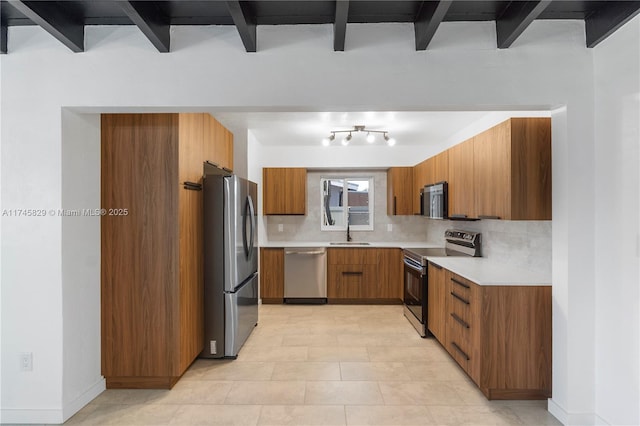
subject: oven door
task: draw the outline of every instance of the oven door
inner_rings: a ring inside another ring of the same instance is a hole
[[[405,258],[404,261],[404,297],[405,313],[409,312],[421,325],[422,330],[417,330],[423,334],[426,323],[426,276],[421,265],[416,264],[409,259]],[[413,318],[407,317],[411,320]]]

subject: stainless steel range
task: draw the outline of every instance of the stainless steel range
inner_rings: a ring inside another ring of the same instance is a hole
[[[481,233],[450,229],[445,231],[445,248],[420,248],[404,249],[404,315],[419,333],[423,337],[430,335],[427,322],[427,315],[428,257],[464,256],[481,257]]]

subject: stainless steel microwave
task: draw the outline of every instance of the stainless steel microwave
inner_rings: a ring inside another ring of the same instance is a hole
[[[427,185],[421,190],[421,215],[434,219],[448,219],[448,183],[444,181],[433,184]]]

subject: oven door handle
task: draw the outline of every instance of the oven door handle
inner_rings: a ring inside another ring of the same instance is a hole
[[[422,267],[419,267],[410,262],[406,259],[403,259],[405,265],[411,269],[418,272],[422,275],[423,271]]]

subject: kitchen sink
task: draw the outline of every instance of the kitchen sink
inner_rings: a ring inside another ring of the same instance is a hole
[[[351,245],[359,246],[363,246],[370,245],[370,243],[366,242],[331,242],[330,245],[334,245],[353,246]]]

